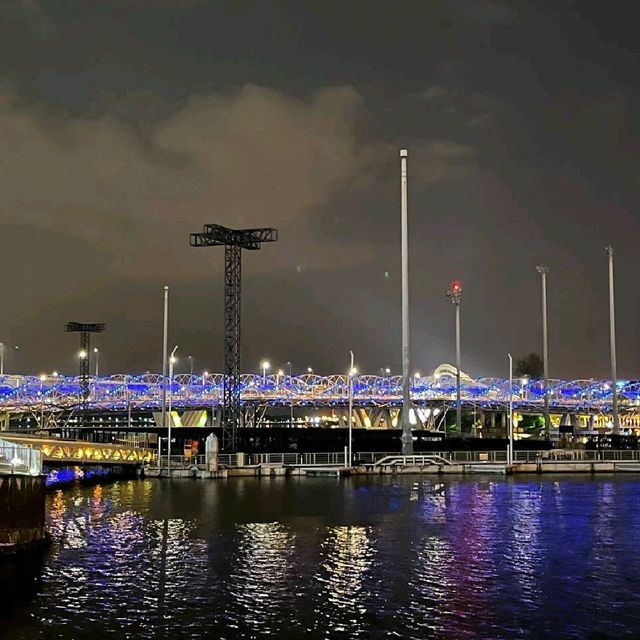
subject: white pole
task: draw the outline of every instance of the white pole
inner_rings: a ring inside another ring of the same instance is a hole
[[[127,377],[129,376],[125,376],[126,393],[127,401],[127,425],[130,429],[131,425],[131,407],[130,392],[129,387],[127,383]]]
[[[168,450],[167,454],[169,475],[170,475],[170,463],[171,447],[172,409],[172,393],[173,373],[175,360],[174,356],[178,346],[176,345],[171,353],[169,360],[169,381],[168,404]]]
[[[408,243],[408,214],[407,191],[407,162],[408,152],[405,148],[400,151],[401,167],[401,251],[402,273],[402,362],[403,380],[402,427],[402,455],[413,455],[413,444],[410,419],[410,345],[409,322]]]
[[[615,310],[614,287],[614,274],[613,249],[609,244],[606,248],[609,259],[609,305],[610,327],[610,343],[611,365],[612,406],[613,416],[613,433],[617,434],[619,430],[618,398],[617,383],[616,335],[615,332]]]
[[[293,426],[294,411],[293,404],[293,390],[292,369],[292,365],[291,361],[288,361],[289,374],[290,408],[290,428],[294,427]]]
[[[353,351],[350,350],[350,366],[348,374],[349,407],[348,414],[348,467],[352,467],[352,421],[353,399],[353,386],[354,364],[354,356]]]
[[[99,354],[100,352],[98,348],[96,348],[98,347],[94,348],[94,352],[96,355],[95,375],[96,379],[99,375]]]
[[[460,302],[455,304],[456,318],[456,420],[458,436],[462,436],[461,417],[461,380],[460,376],[461,360],[460,326]]]
[[[166,391],[167,369],[168,347],[168,327],[169,295],[169,287],[165,285],[164,288],[164,309],[163,332],[162,370],[162,406],[161,419],[162,427],[167,427],[166,414]]]
[[[541,275],[542,297],[543,343],[543,365],[544,387],[544,410],[545,432],[545,437],[549,440],[551,425],[549,404],[548,383],[549,374],[548,369],[548,330],[547,307],[547,295],[546,276],[550,268],[543,264],[541,264],[536,268]]]
[[[508,437],[509,441],[508,446],[508,464],[513,464],[514,453],[513,448],[513,396],[512,392],[513,376],[513,360],[511,354],[508,354],[509,362],[509,404],[508,427]]]

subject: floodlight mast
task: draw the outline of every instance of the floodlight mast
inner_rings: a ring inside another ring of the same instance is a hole
[[[241,261],[242,249],[251,250],[260,250],[262,242],[275,242],[278,238],[278,231],[273,228],[262,228],[237,230],[214,224],[203,225],[203,232],[190,234],[190,246],[197,247],[225,246],[224,327],[224,370],[222,426],[222,450],[232,452],[236,450],[237,442],[237,429],[241,420],[240,377],[241,353]]]
[[[65,332],[75,332],[80,333],[79,372],[80,385],[82,396],[82,406],[83,418],[86,411],[89,397],[89,369],[90,343],[90,335],[93,333],[100,333],[104,331],[107,326],[103,323],[90,323],[68,322],[65,327]]]

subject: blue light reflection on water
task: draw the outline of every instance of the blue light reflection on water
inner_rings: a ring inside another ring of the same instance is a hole
[[[504,479],[484,478],[469,480],[407,477],[337,482],[326,479],[237,480],[226,482],[185,482],[131,481],[56,491],[49,496],[49,526],[54,542],[40,567],[27,566],[37,586],[22,599],[9,599],[8,638],[128,637],[133,638],[341,638],[640,638],[640,490],[639,481],[617,477]]]
[[[85,467],[75,466],[68,466],[48,467],[45,465],[43,469],[45,476],[45,483],[47,487],[52,487],[55,485],[68,483],[77,480],[97,478],[104,476],[108,476],[110,472],[109,468],[98,466],[99,465]]]

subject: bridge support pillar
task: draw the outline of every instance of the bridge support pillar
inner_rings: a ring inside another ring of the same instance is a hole
[[[45,541],[45,478],[42,474],[37,476],[17,475],[0,475],[0,552],[11,552],[36,546]]]

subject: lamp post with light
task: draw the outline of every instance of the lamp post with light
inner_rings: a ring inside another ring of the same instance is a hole
[[[353,418],[352,420],[353,404],[353,377],[357,374],[357,370],[354,366],[354,356],[353,351],[350,350],[350,366],[348,374],[348,391],[349,395],[348,402],[349,407],[348,412],[348,465],[349,469],[352,465],[352,426]]]
[[[46,379],[46,375],[42,373],[39,377],[40,381],[40,401],[41,405],[40,418],[40,427],[44,429],[44,396],[43,385]]]
[[[508,431],[508,463],[509,465],[513,464],[513,360],[511,354],[508,354],[509,362],[509,398]]]
[[[99,374],[99,358],[100,352],[98,348],[94,347],[93,351],[95,355],[95,377],[98,378]]]
[[[131,401],[129,383],[131,379],[131,375],[125,375],[124,380],[126,392],[127,410],[127,427],[131,429]]]
[[[7,346],[11,347],[11,345],[5,345],[5,343],[0,342],[0,376],[4,376],[4,363],[5,347]],[[13,348],[15,352],[19,352],[19,346],[15,345],[14,344]]]
[[[264,386],[266,383],[266,374],[270,367],[271,366],[269,361],[265,360],[264,359],[261,363],[262,375],[262,382]]]
[[[460,351],[460,307],[462,296],[462,287],[460,282],[455,281],[451,285],[446,295],[450,298],[455,307],[456,352],[456,422],[458,433],[461,434],[461,400],[460,377],[461,358]]]
[[[293,386],[292,369],[292,365],[291,360],[287,362],[289,377],[289,382],[290,404],[290,427],[293,427],[294,412],[293,403]]]
[[[169,360],[169,379],[168,402],[168,449],[167,453],[168,471],[168,477],[170,477],[170,467],[171,445],[172,412],[172,390],[174,366],[177,360],[175,357],[175,353],[178,348],[177,344],[172,351]]]

